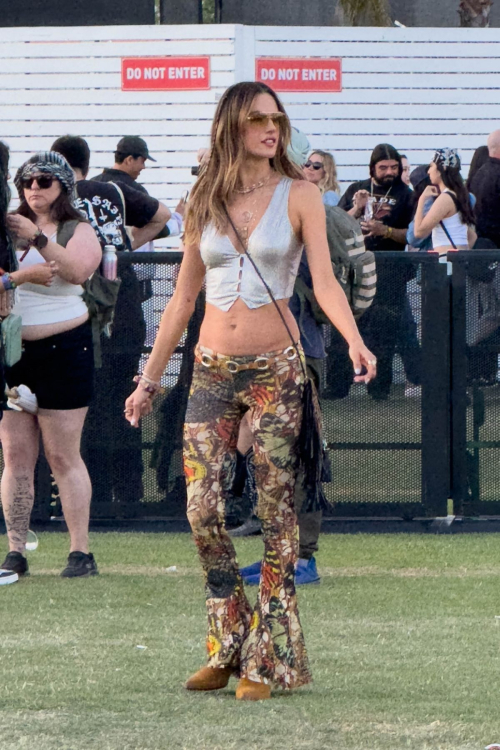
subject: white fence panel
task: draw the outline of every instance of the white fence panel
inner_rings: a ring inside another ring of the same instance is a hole
[[[466,170],[474,150],[500,122],[500,31],[496,29],[448,29],[445,40],[441,29],[381,29],[334,27],[247,27],[228,25],[0,29],[0,137],[11,146],[13,171],[33,150],[48,148],[56,137],[70,132],[87,138],[92,149],[91,175],[112,164],[114,147],[122,135],[142,134],[158,162],[149,165],[140,178],[152,194],[173,206],[193,180],[190,173],[198,148],[207,145],[211,121],[219,94],[234,81],[254,79],[255,57],[342,57],[343,91],[338,93],[283,93],[282,98],[294,124],[308,135],[313,147],[331,150],[337,159],[342,187],[366,176],[370,152],[378,142],[389,142],[408,155],[412,164],[428,162],[435,148],[446,145],[459,147]],[[121,90],[121,56],[210,55],[212,87],[209,91],[135,92]]]
[[[92,152],[91,175],[114,163],[113,153],[122,135],[142,135],[158,163],[149,162],[140,179],[154,196],[174,207],[183,191],[194,183],[189,168],[196,164],[196,151],[207,142],[218,94],[235,81],[235,26],[214,26],[184,26],[6,29],[0,30],[0,137],[10,145],[12,173],[33,151],[48,149],[55,138],[68,133],[83,135],[88,141]],[[126,92],[121,90],[121,57],[180,56],[186,55],[210,55],[211,89],[207,91],[156,91]],[[175,247],[179,240],[166,240],[157,244]]]
[[[485,143],[488,133],[497,128],[500,117],[499,97],[500,79],[500,32],[496,30],[447,29],[445,40],[439,29],[285,28],[255,27],[255,54],[264,57],[342,57],[343,92],[327,94],[283,93],[281,97],[295,125],[309,135],[312,146],[333,151],[337,161],[340,182],[344,188],[354,180],[367,177],[370,152],[378,142],[389,142],[408,156],[413,165],[429,161],[435,148],[446,146],[459,147],[466,174],[474,149]]]

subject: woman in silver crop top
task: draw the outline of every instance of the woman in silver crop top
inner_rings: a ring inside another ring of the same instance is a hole
[[[295,595],[294,576],[298,540],[293,498],[297,464],[296,447],[301,424],[303,377],[300,361],[275,306],[240,244],[239,237],[269,286],[296,342],[300,334],[288,307],[304,244],[318,302],[348,342],[357,382],[368,382],[375,374],[375,360],[362,342],[343,291],[334,278],[326,239],[325,212],[318,187],[306,181],[286,155],[291,125],[276,94],[263,83],[239,83],[227,90],[219,102],[213,123],[210,157],[192,191],[187,214],[183,261],[175,292],[164,313],[153,350],[134,394],[126,402],[126,416],[132,424],[151,411],[151,402],[165,368],[194,310],[195,301],[206,277],[206,313],[201,330],[185,424],[184,463],[188,495],[188,515],[205,575],[208,613],[208,664],[187,680],[187,690],[212,690],[226,686],[231,675],[239,677],[236,699],[259,700],[271,697],[271,685],[289,689],[308,683],[311,679]],[[240,421],[247,411],[253,436],[258,500],[257,512],[261,520],[265,550],[257,605],[252,608],[245,595],[233,545],[224,527],[223,481],[227,455],[235,452]],[[233,232],[225,213],[225,205],[238,233]]]
[[[472,248],[477,238],[474,228],[474,213],[467,188],[460,174],[461,165],[459,155],[455,149],[443,148],[436,151],[428,169],[431,185],[425,188],[418,201],[414,222],[414,233],[417,238],[426,238],[432,233],[432,241],[433,251],[443,256],[455,249],[462,250]],[[430,197],[436,199],[425,216],[424,206]]]
[[[88,550],[88,524],[91,490],[89,476],[80,454],[80,438],[93,386],[93,352],[91,328],[81,285],[100,264],[101,249],[93,229],[71,203],[75,176],[64,158],[53,152],[42,152],[31,157],[17,172],[15,181],[21,203],[18,211],[8,217],[9,229],[15,237],[20,270],[32,268],[44,262],[56,264],[57,273],[51,286],[45,286],[39,282],[24,284],[19,290],[14,312],[22,317],[23,352],[20,360],[5,372],[7,383],[12,388],[24,384],[37,396],[38,408],[36,415],[25,411],[6,411],[0,425],[0,434],[5,465],[1,481],[2,502],[8,536],[10,553],[0,567],[22,575],[28,572],[24,551],[34,495],[34,475],[41,435],[46,456],[59,489],[64,515],[70,534],[70,557],[62,575],[73,577],[78,566],[79,574],[87,575],[96,567]],[[58,228],[68,222],[72,232],[65,246],[58,244]]]

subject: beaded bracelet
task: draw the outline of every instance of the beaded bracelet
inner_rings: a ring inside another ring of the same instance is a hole
[[[160,384],[145,378],[141,375],[137,375],[133,377],[133,382],[137,383],[140,387],[148,393],[154,396],[159,393],[161,394],[164,393],[164,388],[160,386]]]
[[[17,286],[15,282],[11,277],[9,273],[4,273],[4,274],[0,276],[0,282],[2,285],[4,289],[4,291],[14,290]]]
[[[148,383],[159,387],[160,386],[160,382],[159,381],[155,381],[150,378],[144,373],[143,373],[139,376]]]

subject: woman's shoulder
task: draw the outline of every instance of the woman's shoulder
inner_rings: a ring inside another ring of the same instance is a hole
[[[291,185],[290,194],[290,205],[291,209],[299,213],[311,211],[322,208],[324,212],[324,206],[321,193],[318,187],[314,184],[306,180],[294,179]]]
[[[452,206],[456,213],[459,208],[459,202],[457,196],[454,191],[447,189],[441,192],[437,199],[440,205],[447,206],[451,209]]]
[[[291,184],[291,194],[299,195],[305,198],[309,197],[312,199],[318,196],[322,197],[318,187],[314,184],[304,179],[296,178],[298,179],[292,179]]]
[[[83,221],[76,220],[69,222],[64,222],[58,230],[58,237],[61,230],[67,229],[72,231],[72,238],[79,240],[83,240],[87,243],[90,242],[99,246],[100,249],[100,243],[94,230],[88,221]],[[72,224],[71,227],[68,225]]]

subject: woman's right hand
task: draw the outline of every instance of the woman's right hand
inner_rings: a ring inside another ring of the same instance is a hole
[[[134,392],[125,402],[125,419],[134,427],[139,427],[139,424],[142,417],[152,413],[152,408],[153,396],[139,385]]]
[[[436,198],[439,196],[439,191],[437,187],[433,185],[428,185],[424,190],[421,195],[419,201],[420,202],[424,203],[429,197]]]

